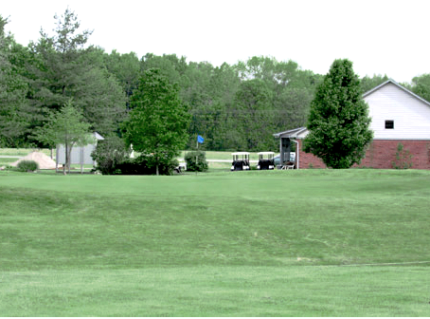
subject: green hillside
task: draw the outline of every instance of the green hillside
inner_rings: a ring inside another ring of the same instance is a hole
[[[0,313],[9,316],[253,316],[418,316],[428,314],[430,253],[428,249],[430,216],[430,172],[424,171],[328,170],[225,172],[169,176],[114,176],[35,174],[0,172],[0,282]]]

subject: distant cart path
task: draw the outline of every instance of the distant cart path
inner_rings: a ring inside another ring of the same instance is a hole
[[[21,158],[25,156],[17,155],[0,155],[0,158]]]
[[[218,162],[229,163],[233,161],[229,159],[230,160],[224,160],[210,159],[206,159],[207,162]],[[250,160],[250,162],[255,163],[259,162],[256,160]]]
[[[208,162],[228,163],[232,162],[232,160],[230,159],[207,159]],[[21,158],[25,156],[19,155],[0,155],[0,158]],[[252,163],[256,163],[259,161],[255,160],[251,160],[250,162]]]

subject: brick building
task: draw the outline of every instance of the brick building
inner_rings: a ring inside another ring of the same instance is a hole
[[[367,151],[365,157],[358,167],[382,168],[389,169],[395,166],[409,166],[416,169],[430,169],[430,103],[392,80],[388,80],[363,95],[363,99],[369,104],[369,114],[372,119],[370,128],[374,133],[374,138]],[[311,154],[302,151],[303,140],[309,132],[305,127],[274,134],[280,141],[281,163],[284,158],[288,158],[292,143],[296,143],[296,168],[326,168],[322,160]],[[399,147],[404,147],[400,152]]]

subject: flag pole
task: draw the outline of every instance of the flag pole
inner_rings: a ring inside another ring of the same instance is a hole
[[[199,144],[198,137],[198,133],[197,135],[197,145],[196,160],[196,174],[197,176],[198,166],[198,148]]]

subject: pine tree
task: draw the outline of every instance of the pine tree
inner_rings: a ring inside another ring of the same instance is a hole
[[[29,125],[28,103],[26,100],[26,95],[28,91],[28,86],[25,80],[19,71],[18,67],[14,65],[11,61],[20,59],[19,54],[14,54],[13,50],[21,50],[22,47],[18,46],[15,42],[12,35],[6,33],[4,28],[8,21],[0,15],[0,147],[17,147],[23,144],[24,136]]]
[[[368,114],[368,106],[363,99],[358,76],[353,72],[352,63],[348,60],[343,60],[339,59],[334,61],[328,74],[324,77],[324,81],[318,88],[314,99],[311,103],[311,109],[307,127],[309,130],[309,135],[305,138],[304,145],[305,152],[309,152],[322,159],[325,164],[329,167],[336,168],[348,168],[356,163],[359,164],[361,160],[365,155],[367,145],[372,141],[373,133],[369,129],[369,125],[371,120]]]

